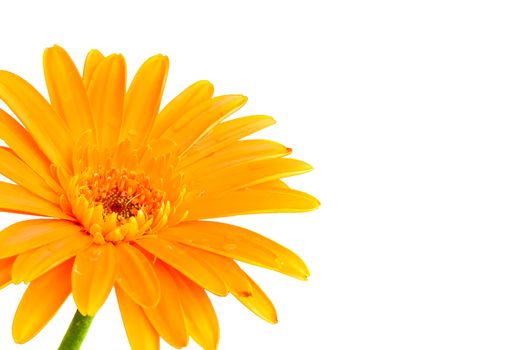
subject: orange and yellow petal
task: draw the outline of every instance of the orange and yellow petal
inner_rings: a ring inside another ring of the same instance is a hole
[[[199,286],[176,271],[172,270],[171,273],[173,278],[176,283],[182,302],[182,306],[188,331],[192,338],[201,346],[206,350],[213,350],[217,349],[219,338],[219,326],[215,311],[204,289]]]
[[[118,286],[115,286],[115,290],[122,318],[130,345],[131,350],[158,350],[160,347],[160,337],[158,333],[151,324],[142,308],[132,300],[126,292]]]
[[[158,303],[161,292],[159,281],[150,261],[146,258],[142,252],[127,243],[123,243],[116,245],[117,263],[117,270],[116,281],[123,290],[136,303],[144,307],[153,307]]]
[[[253,293],[249,296],[245,296],[235,295],[236,298],[251,311],[258,316],[268,322],[274,324],[278,322],[276,309],[269,298],[255,282],[247,275],[247,279],[251,282]]]
[[[32,250],[22,253],[18,255],[13,265],[12,272],[12,277],[13,283],[28,282],[32,281],[45,273],[69,259],[92,244],[92,237],[77,231],[61,239]]]
[[[14,318],[12,332],[15,343],[22,344],[30,340],[48,323],[71,293],[71,274],[73,259],[62,264],[33,281],[26,290],[19,305]]]
[[[226,295],[227,291],[226,287],[222,280],[215,274],[213,270],[200,260],[199,257],[192,254],[183,246],[176,242],[172,242],[156,237],[147,237],[136,240],[138,245],[169,265],[181,272],[206,289],[218,295]]]
[[[76,255],[72,273],[72,294],[80,314],[94,316],[106,300],[114,285],[116,274],[116,258],[115,247],[110,243],[100,245],[92,245],[85,250]]]
[[[12,266],[16,258],[17,257],[8,257],[10,258],[0,259],[0,289],[1,289],[8,285],[12,280],[11,274]]]
[[[182,305],[183,301],[180,296],[180,291],[178,286],[165,266],[158,262],[154,265],[161,287],[161,297],[159,302],[156,306],[149,308],[144,308],[144,311],[153,327],[164,340],[171,345],[177,348],[185,347],[188,342],[188,335],[184,319]]]
[[[301,279],[306,279],[309,275],[308,269],[304,263],[295,253],[273,241],[252,231],[236,226],[223,223],[207,221],[196,221],[194,222],[187,222],[165,230],[159,234],[170,240],[175,240],[181,243],[252,264],[275,270],[282,273]]]
[[[80,227],[68,221],[47,219],[35,219],[33,220],[21,221],[9,226],[0,232],[0,258],[14,256],[56,241],[67,238],[80,232]]]
[[[82,77],[85,88],[88,88],[91,79],[96,69],[100,62],[104,59],[104,55],[99,51],[95,49],[89,51],[86,57],[83,70],[83,77]]]

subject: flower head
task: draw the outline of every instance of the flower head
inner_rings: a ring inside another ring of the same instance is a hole
[[[244,105],[247,99],[240,95],[213,96],[213,87],[207,80],[194,83],[158,112],[168,70],[168,59],[158,54],[143,63],[127,90],[125,59],[120,55],[104,56],[94,49],[87,55],[82,77],[65,50],[55,45],[44,52],[44,68],[50,103],[20,76],[0,70],[0,96],[21,123],[0,109],[0,136],[8,147],[0,147],[0,173],[13,182],[0,182],[0,210],[46,217],[18,222],[0,231],[0,287],[13,283],[30,283],[14,317],[13,336],[19,344],[30,340],[46,325],[71,293],[82,315],[94,315],[114,288],[132,349],[158,349],[160,336],[174,347],[185,347],[190,336],[205,349],[216,349],[218,341],[218,322],[206,291],[222,296],[232,294],[257,315],[271,322],[276,322],[275,309],[260,287],[238,266],[237,260],[271,269],[305,280],[309,273],[301,259],[288,249],[247,229],[205,219],[244,214],[307,211],[318,207],[318,200],[307,194],[290,188],[280,179],[312,170],[306,163],[290,158],[291,149],[270,141],[243,138],[274,123],[271,117],[260,115],[224,120]]]

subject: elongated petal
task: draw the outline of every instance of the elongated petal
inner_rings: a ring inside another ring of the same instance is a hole
[[[122,55],[111,55],[100,62],[94,72],[88,88],[88,97],[90,101],[93,112],[95,131],[99,145],[105,148],[111,148],[118,142],[118,131],[121,127],[123,115],[123,108],[126,85],[126,63]]]
[[[144,311],[152,325],[163,339],[173,346],[177,348],[185,347],[188,342],[188,336],[182,310],[180,292],[177,285],[166,268],[161,263],[156,263],[155,268],[161,287],[161,297],[159,303],[155,307],[149,308],[144,308]]]
[[[232,259],[200,249],[192,247],[188,247],[189,250],[196,255],[199,255],[202,260],[222,279],[229,291],[234,294],[247,296],[252,294],[252,288],[250,282],[248,281],[244,272]]]
[[[212,84],[207,81],[198,81],[190,86],[171,101],[167,105],[160,113],[156,119],[153,128],[151,136],[154,139],[159,138],[171,125],[179,120],[183,115],[196,106],[212,97],[214,89]]]
[[[66,214],[56,205],[46,200],[39,197],[20,186],[2,182],[0,182],[0,211],[12,212],[17,213],[52,217],[72,220],[72,218]]]
[[[42,152],[26,129],[0,108],[0,137],[20,158],[46,181],[53,189],[61,191],[60,187],[57,185],[56,180],[51,177],[50,168],[50,162]]]
[[[248,276],[246,275],[247,279],[248,279],[252,286],[253,293],[249,296],[245,296],[235,295],[236,298],[251,311],[266,321],[274,324],[278,322],[276,310],[271,301],[258,285]]]
[[[13,283],[19,283],[23,281],[27,283],[34,280],[48,271],[64,262],[74,256],[79,252],[87,248],[93,241],[92,237],[79,231],[68,236],[62,239],[33,250],[18,255],[13,265],[12,272]]]
[[[273,241],[252,231],[236,226],[222,223],[206,221],[196,221],[183,223],[175,227],[169,228],[160,233],[161,236],[173,240],[195,247],[242,261],[274,270],[301,279],[305,279],[309,276],[309,272],[305,264],[295,253]]]
[[[190,221],[199,219],[214,218],[246,214],[289,212],[304,212],[316,209],[319,205],[319,201],[311,195],[300,191],[279,189],[263,190],[248,189],[230,192],[218,197],[197,197],[186,204],[189,214],[185,220]]]
[[[202,158],[224,148],[246,136],[250,135],[262,129],[275,124],[275,121],[272,117],[263,115],[257,115],[253,116],[248,116],[226,121],[215,126],[210,133],[203,138],[192,147],[187,154],[189,158]]]
[[[94,316],[107,298],[114,285],[116,273],[116,260],[114,244],[94,245],[76,255],[72,276],[72,294],[80,314]]]
[[[169,62],[167,56],[157,55],[147,60],[140,68],[136,74],[126,95],[124,111],[124,119],[121,131],[121,140],[130,139],[135,146],[142,144],[151,132],[155,117],[158,113],[164,88],[168,70]]]
[[[193,178],[219,170],[238,165],[261,160],[279,158],[290,154],[292,150],[278,143],[266,140],[244,140],[236,142],[225,148],[206,158],[200,159],[194,162],[184,162],[178,165],[178,169],[184,169],[186,174]]]
[[[25,163],[15,154],[9,149],[4,147],[0,147],[0,173],[30,191],[42,198],[56,204],[59,202],[59,197],[42,178]]]
[[[253,185],[287,177],[297,175],[311,171],[313,168],[306,163],[299,160],[288,158],[280,158],[278,159],[270,159],[242,164],[213,172],[206,176],[200,177],[197,181],[204,184],[199,187],[204,191],[210,193],[218,193],[246,188]]]
[[[52,108],[42,96],[26,81],[14,74],[4,71],[0,71],[0,98],[5,102],[24,124],[39,146],[51,161],[68,169],[70,169],[71,152],[73,144],[73,139],[64,121],[54,112]]]
[[[47,49],[44,53],[44,70],[51,103],[56,112],[64,119],[72,132],[72,137],[77,138],[86,130],[93,129],[91,112],[85,88],[80,75],[78,71],[70,57],[64,49],[58,46]]]
[[[160,337],[146,316],[142,308],[133,301],[119,286],[115,286],[116,294],[123,322],[130,345],[131,350],[158,350],[160,346]]]
[[[44,219],[37,219],[18,222],[6,228],[0,232],[0,258],[18,255],[19,254],[68,237],[80,233],[80,227],[68,221]]]
[[[145,256],[138,250],[126,243],[116,245],[117,260],[118,264],[117,275],[116,280],[119,285],[135,302],[144,307],[150,307],[154,306],[158,303],[160,296],[160,285],[156,274],[151,264]]]
[[[208,297],[203,289],[187,278],[176,271],[172,270],[172,276],[177,285],[181,297],[184,314],[189,333],[196,342],[206,350],[213,350],[217,349],[219,338],[219,326],[215,311]]]
[[[32,339],[53,317],[67,298],[71,292],[71,273],[73,260],[70,260],[53,269],[32,282],[26,290],[19,305],[14,318],[12,332],[15,343],[22,344]]]
[[[180,153],[184,153],[188,150],[219,123],[242,107],[247,101],[247,97],[239,95],[227,95],[225,96],[220,96],[204,102],[186,113],[165,135],[167,135],[179,145]]]
[[[100,62],[104,59],[104,55],[98,50],[93,49],[89,51],[86,57],[83,72],[83,81],[85,88],[89,88],[88,87],[95,71]]]
[[[16,258],[17,257],[8,257],[10,258],[0,259],[0,289],[4,288],[4,287],[10,283],[11,283],[12,277],[11,279],[11,274],[12,266]]]
[[[155,237],[147,237],[137,240],[137,244],[169,265],[173,267],[187,276],[203,287],[216,294],[221,295],[226,295],[227,291],[225,285],[213,271],[197,257],[188,252],[185,247],[175,242],[171,242]]]

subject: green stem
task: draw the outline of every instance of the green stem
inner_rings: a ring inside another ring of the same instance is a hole
[[[86,336],[93,319],[93,316],[84,316],[77,310],[67,331],[58,349],[59,350],[79,350],[83,341]]]

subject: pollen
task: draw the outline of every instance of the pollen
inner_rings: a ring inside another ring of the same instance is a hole
[[[71,181],[70,187],[72,210],[87,232],[92,235],[97,243],[114,242],[133,240],[140,236],[157,230],[165,225],[171,212],[171,206],[164,192],[152,186],[150,179],[147,175],[124,169],[109,169],[111,170],[86,171],[79,175],[74,176]]]

